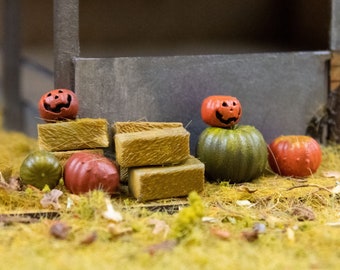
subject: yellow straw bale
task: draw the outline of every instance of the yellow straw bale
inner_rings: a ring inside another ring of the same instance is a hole
[[[108,122],[104,119],[96,119],[84,118],[71,121],[43,124],[38,124],[38,142],[39,148],[49,151],[59,151],[76,150],[96,148],[104,148],[109,146]]]
[[[167,164],[174,164],[179,163],[188,158],[190,154],[189,145],[189,132],[182,127],[181,128],[177,128],[155,129],[148,131],[125,133],[119,133],[114,136],[116,156],[116,159],[120,166],[125,167],[132,167]]]
[[[115,122],[113,125],[113,129],[114,133],[128,133],[133,132],[148,131],[154,129],[174,128],[183,127],[183,124],[179,122],[149,122],[137,121],[133,122]]]
[[[146,201],[158,199],[163,199],[175,197],[180,197],[188,195],[191,191],[195,191],[199,192],[203,190],[204,184],[204,164],[194,157],[189,157],[185,162],[174,166],[159,166],[151,167],[133,168],[129,169],[129,188],[133,196],[140,201]]]
[[[65,151],[53,152],[53,153],[59,161],[62,167],[64,165],[70,156],[75,153],[80,152],[86,152],[95,153],[99,154],[104,155],[104,151],[105,150],[97,148],[99,149],[91,149],[77,150]]]

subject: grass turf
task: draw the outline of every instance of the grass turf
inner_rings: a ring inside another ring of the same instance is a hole
[[[106,206],[107,195],[99,191],[80,196],[69,194],[61,184],[57,187],[64,192],[59,200],[60,206],[60,217],[53,219],[42,218],[38,220],[13,220],[8,222],[1,215],[0,240],[0,269],[165,269],[337,269],[340,258],[339,246],[340,214],[339,194],[333,189],[337,183],[337,174],[333,171],[338,171],[340,162],[340,146],[335,146],[323,147],[323,162],[317,173],[304,180],[284,178],[270,173],[252,182],[240,185],[216,184],[206,183],[204,191],[188,203],[186,198],[164,200],[142,204],[138,203],[123,192],[121,196],[109,198],[115,209],[123,215],[123,222],[113,222],[103,216]],[[11,176],[17,176],[22,161],[27,154],[37,148],[36,141],[19,133],[0,131],[1,150],[0,168],[10,170]],[[42,207],[40,201],[46,192],[32,189],[14,192],[0,187],[0,214],[47,211],[55,209]],[[56,222],[66,225],[68,234],[58,239],[50,231]],[[262,226],[263,231],[254,231],[254,226]],[[326,177],[324,173],[331,173],[332,177]]]

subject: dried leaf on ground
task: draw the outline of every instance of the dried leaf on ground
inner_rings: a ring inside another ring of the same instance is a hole
[[[133,229],[129,227],[127,228],[123,228],[120,226],[113,223],[112,223],[108,225],[108,230],[112,236],[116,237],[117,236],[126,235],[124,234],[132,233],[133,231]]]
[[[203,218],[202,216],[202,222],[207,223],[214,223],[218,222],[218,219],[213,217],[204,216]]]
[[[324,171],[323,174],[324,177],[331,178],[340,178],[340,171]]]
[[[340,227],[340,220],[332,222],[327,222],[326,224],[327,226],[336,227]]]
[[[155,244],[150,246],[146,249],[147,251],[150,255],[154,255],[156,252],[163,251],[172,251],[175,246],[177,245],[177,241],[173,240],[167,240],[160,243]]]
[[[340,184],[338,181],[335,187],[331,189],[331,192],[334,194],[339,194],[340,192]]]
[[[256,230],[251,230],[249,231],[243,231],[242,234],[243,238],[247,240],[249,242],[253,242],[257,240],[259,235],[259,232]]]
[[[294,206],[292,209],[291,214],[294,216],[296,216],[298,221],[312,221],[316,219],[316,216],[312,209],[309,208],[305,206],[300,205],[302,206]]]
[[[49,192],[44,194],[43,198],[40,201],[41,205],[45,208],[51,206],[56,210],[61,208],[59,201],[60,196],[62,196],[63,192],[57,189],[53,189]]]
[[[9,191],[19,191],[21,190],[21,186],[20,179],[15,177],[10,177],[7,182],[2,175],[1,171],[0,174],[0,188],[2,188]]]
[[[258,190],[255,188],[251,188],[247,186],[241,185],[243,186],[238,187],[238,188],[237,190],[246,192],[252,194],[250,193],[254,193]]]
[[[249,200],[237,200],[236,203],[238,206],[248,207],[252,207],[256,204],[250,202]]]
[[[286,229],[286,234],[289,241],[294,242],[295,240],[295,233],[293,229],[289,227]]]
[[[84,245],[88,245],[91,244],[97,240],[97,232],[93,231],[95,232],[92,232],[84,237],[80,242],[80,244]]]
[[[51,227],[50,228],[50,234],[54,237],[58,239],[60,239],[65,240],[68,236],[71,229],[71,226],[70,226],[63,222],[58,222],[60,221],[53,223]]]
[[[216,228],[211,228],[210,233],[211,231],[211,234],[217,237],[222,240],[230,240],[231,236],[231,234],[228,230]]]
[[[115,222],[120,222],[124,219],[123,218],[120,212],[116,211],[113,206],[110,200],[111,199],[106,198],[105,203],[106,201],[106,204],[107,210],[102,214],[104,218]]]
[[[158,234],[162,232],[163,232],[163,236],[166,237],[168,234],[170,230],[170,228],[168,224],[165,221],[157,219],[150,219],[149,222],[150,225],[154,226],[152,233],[154,234]]]
[[[283,218],[280,218],[273,215],[268,215],[270,216],[266,216],[265,219],[266,222],[268,227],[270,228],[274,228],[279,226],[283,226],[285,222]]]

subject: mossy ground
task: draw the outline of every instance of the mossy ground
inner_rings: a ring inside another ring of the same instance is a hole
[[[323,147],[323,163],[316,174],[304,180],[283,178],[269,173],[253,182],[240,185],[216,184],[206,183],[204,191],[189,206],[173,213],[177,206],[188,202],[186,198],[158,201],[145,204],[138,203],[124,194],[110,198],[115,210],[122,214],[123,221],[116,223],[103,217],[103,213],[106,209],[106,194],[99,192],[78,196],[70,195],[61,185],[57,186],[65,193],[60,198],[60,217],[52,220],[43,218],[37,222],[25,223],[15,221],[9,224],[1,221],[0,234],[0,269],[178,269],[338,269],[340,259],[340,225],[336,226],[340,219],[340,210],[339,195],[331,190],[336,186],[337,178],[323,176],[327,172],[340,171],[340,146]],[[10,167],[11,175],[16,176],[22,161],[26,155],[37,147],[35,141],[19,133],[0,131],[2,167]],[[39,204],[44,192],[31,189],[20,191],[10,191],[0,187],[0,214],[53,210],[44,208]],[[49,232],[55,222],[61,222],[69,227],[69,234],[62,239],[58,239]],[[259,223],[266,229],[258,234],[252,227]],[[168,209],[171,213],[154,209]],[[249,204],[240,206],[240,201]]]

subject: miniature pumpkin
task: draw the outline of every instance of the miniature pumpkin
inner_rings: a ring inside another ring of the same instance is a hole
[[[237,98],[230,96],[220,96],[216,95],[214,96],[210,96],[204,99],[201,106],[201,116],[203,121],[208,125],[215,127],[219,127],[228,128],[232,127],[240,121],[242,114],[242,109],[241,104]]]
[[[208,127],[199,136],[197,148],[197,156],[205,165],[205,172],[208,180],[213,181],[229,181],[235,183],[237,183],[249,181],[261,175],[263,172],[267,163],[267,145],[261,133],[254,126],[238,126],[233,129],[227,129],[215,127]]]
[[[57,121],[69,119],[75,119],[78,113],[79,105],[78,99],[76,95],[73,91],[66,89],[56,89],[50,91],[46,93],[40,98],[39,105],[39,111],[41,118],[47,122]]]
[[[63,175],[64,183],[67,189],[71,192],[75,194],[80,194],[88,192],[93,190],[100,189],[106,192],[111,194],[117,191],[119,184],[119,172],[116,166],[112,161],[105,157],[99,154],[87,152],[79,152],[73,154],[66,162],[64,166],[64,171]]]
[[[62,167],[60,164],[58,159],[50,152],[43,150],[39,150],[34,152],[33,152],[26,157],[22,163],[20,169],[20,177],[23,183],[25,184],[34,186],[42,190],[47,184],[51,190],[53,188],[59,183],[62,175]]]
[[[309,136],[297,135],[287,135],[285,136],[281,136],[275,139],[270,143],[269,148],[269,153],[268,158],[269,164],[273,171],[278,174],[283,176],[300,177],[306,177],[316,172],[321,163],[322,159],[322,153],[321,148],[318,142]]]

